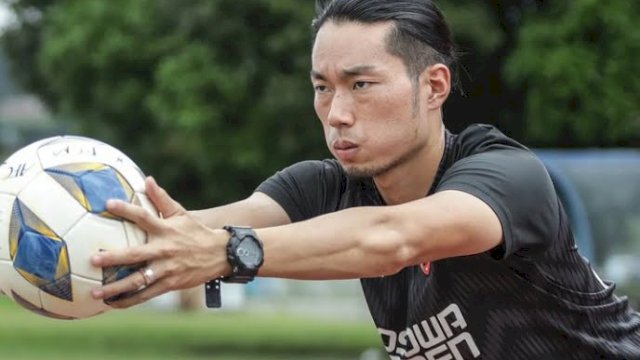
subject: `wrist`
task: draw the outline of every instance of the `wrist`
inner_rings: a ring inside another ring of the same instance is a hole
[[[229,239],[226,248],[227,259],[231,269],[231,274],[222,280],[227,282],[246,284],[254,279],[263,263],[264,257],[263,245],[256,233],[251,227],[245,226],[225,226],[224,229],[229,233]]]
[[[211,278],[218,278],[224,276],[228,276],[232,273],[232,268],[227,258],[227,246],[229,239],[229,234],[226,230],[222,229],[212,229],[213,234],[212,236],[214,240],[213,242],[212,257],[216,259],[216,263],[215,263],[213,268],[215,269],[214,274]]]

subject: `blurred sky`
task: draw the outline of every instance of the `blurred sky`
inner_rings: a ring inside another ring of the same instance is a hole
[[[11,14],[7,7],[5,3],[0,3],[0,29],[6,25],[6,24],[9,20],[11,16]]]

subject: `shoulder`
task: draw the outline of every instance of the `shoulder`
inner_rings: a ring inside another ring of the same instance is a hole
[[[529,184],[533,181],[538,180],[546,184],[550,182],[550,178],[544,165],[535,153],[517,141],[507,136],[493,126],[484,124],[476,124],[468,127],[456,136],[451,147],[449,163],[444,178],[448,178],[455,173],[465,172],[488,176],[487,181],[499,174],[499,178],[514,181],[518,183]]]
[[[526,184],[535,179],[547,182],[549,177],[545,166],[531,150],[522,144],[506,135],[494,126],[485,124],[475,124],[469,126],[457,135],[452,147],[452,153],[451,170],[463,168],[474,168],[487,173],[498,172],[503,174],[505,178],[512,180],[519,180]]]
[[[535,154],[524,146],[506,136],[493,127],[484,125],[473,127],[462,132],[456,140],[457,150],[451,165],[444,173],[436,191],[456,190],[465,192],[481,200],[488,205],[498,217],[502,225],[505,242],[499,253],[501,258],[525,248],[534,251],[546,249],[557,235],[559,227],[559,202],[551,179],[545,167]]]
[[[471,190],[478,196],[477,192],[481,192],[485,201],[488,193],[493,199],[500,198],[505,202],[512,203],[522,203],[527,198],[531,204],[538,203],[544,198],[551,199],[555,198],[555,190],[551,179],[544,165],[533,152],[524,149],[510,148],[505,148],[476,153],[458,160],[445,172],[439,185],[437,191],[448,189]]]
[[[474,124],[469,126],[457,135],[452,146],[454,157],[458,159],[479,153],[494,150],[500,150],[513,149],[528,150],[526,147],[503,133],[494,126],[485,124]]]

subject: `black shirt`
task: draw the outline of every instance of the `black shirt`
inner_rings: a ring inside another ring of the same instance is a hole
[[[613,295],[614,284],[601,281],[577,249],[567,218],[546,169],[532,152],[489,125],[472,125],[458,135],[447,134],[445,150],[431,193],[446,190],[459,190],[473,195],[488,204],[499,217],[505,240],[500,246],[485,253],[439,260],[429,264],[408,267],[393,276],[361,279],[362,287],[372,316],[391,359],[640,359],[640,315],[630,309],[626,298]],[[384,205],[372,179],[350,179],[335,160],[301,162],[279,172],[259,186],[257,190],[268,195],[282,206],[294,222],[351,207]]]

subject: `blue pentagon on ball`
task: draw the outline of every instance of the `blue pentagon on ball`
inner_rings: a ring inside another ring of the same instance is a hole
[[[62,239],[20,201],[16,200],[14,204],[10,224],[10,255],[15,269],[30,283],[49,294],[61,299],[72,301],[72,294],[69,259],[66,245]]]
[[[113,168],[104,164],[98,163],[75,163],[46,169],[45,171],[55,180],[85,208],[89,212],[103,216],[114,218],[106,211],[106,201],[110,199],[119,199],[127,202],[131,202],[134,196],[134,192],[132,188],[119,172]]]

